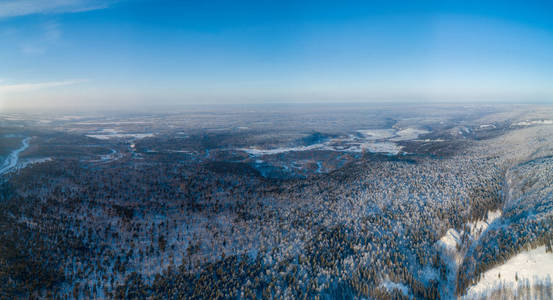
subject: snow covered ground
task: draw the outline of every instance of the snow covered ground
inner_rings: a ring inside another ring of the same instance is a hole
[[[442,257],[447,264],[449,269],[449,273],[447,283],[448,287],[446,297],[452,297],[454,294],[455,283],[457,271],[466,253],[467,247],[460,247],[463,245],[462,240],[463,234],[470,244],[477,241],[484,232],[489,228],[492,223],[500,218],[502,214],[500,210],[488,212],[486,220],[481,220],[467,223],[465,227],[469,231],[467,232],[461,230],[460,232],[455,229],[451,228],[445,234],[436,244],[441,253]]]
[[[494,211],[489,211],[486,220],[480,220],[475,222],[471,222],[467,223],[467,225],[470,229],[470,235],[473,240],[478,240],[480,236],[484,233],[493,222],[501,217],[502,213],[499,209]]]
[[[390,142],[351,142],[351,143],[336,145],[331,145],[327,143],[316,144],[308,146],[288,147],[269,149],[247,148],[243,148],[237,149],[245,152],[251,155],[257,156],[281,154],[281,153],[306,151],[317,150],[337,151],[346,152],[362,152],[364,151],[376,153],[386,153],[395,155],[399,153],[402,147]]]
[[[462,299],[473,299],[479,297],[487,297],[494,291],[504,286],[512,289],[516,289],[520,282],[524,282],[528,283],[532,286],[539,284],[550,284],[553,276],[553,253],[546,253],[544,245],[526,252],[522,252],[511,258],[504,264],[491,269],[484,273],[478,283],[471,287]]]
[[[267,155],[272,155],[289,152],[294,152],[314,150],[322,150],[325,148],[325,144],[316,144],[308,146],[290,147],[286,147],[270,149],[247,148],[243,148],[237,149],[252,155],[258,156]]]
[[[380,287],[382,287],[389,291],[390,292],[394,292],[392,291],[397,290],[399,291],[405,296],[409,296],[409,288],[405,285],[401,283],[397,283],[389,280],[384,280],[380,285]]]
[[[492,124],[482,124],[479,126],[481,129],[492,128],[496,128],[496,126]]]
[[[392,137],[396,135],[395,132],[397,132],[393,129],[376,129],[372,130],[360,130],[356,131],[358,132],[364,136],[365,136],[366,140],[376,140],[387,139]]]
[[[541,125],[549,125],[553,124],[553,120],[533,120],[531,121],[527,120],[521,122],[515,123],[515,125],[520,126]]]
[[[289,147],[285,147],[269,149],[249,148],[243,148],[237,149],[255,156],[272,155],[290,152],[295,152],[317,150],[337,151],[346,152],[362,152],[383,153],[395,155],[400,153],[402,146],[397,145],[395,142],[411,140],[418,138],[422,134],[430,133],[426,130],[411,128],[407,128],[401,130],[391,129],[357,130],[363,137],[359,137],[354,135],[344,138],[339,138],[331,139],[327,141],[307,146]]]
[[[469,229],[469,232],[460,231],[460,232],[452,228],[450,228],[447,232],[437,243],[438,246],[443,248],[446,252],[455,254],[455,260],[457,265],[461,262],[462,256],[458,258],[459,254],[456,246],[461,245],[461,236],[464,234],[473,241],[477,240],[488,228],[494,221],[500,218],[502,214],[500,210],[496,210],[494,211],[489,211],[486,220],[481,220],[467,223],[465,227]]]
[[[375,153],[385,153],[389,154],[396,155],[401,151],[402,147],[395,144],[396,143],[388,142],[379,142],[377,143],[366,143],[360,144],[360,146],[359,147],[349,148],[353,151],[350,152],[361,152],[365,151]]]
[[[121,125],[125,125],[144,124],[150,124],[153,122],[149,121],[113,121],[109,122],[91,121],[88,121],[84,122],[78,122],[73,124],[80,125],[117,125],[117,126]]]
[[[112,133],[108,134],[90,134],[86,136],[98,139],[105,140],[113,138],[120,138],[139,139],[148,137],[152,137],[155,135],[152,133]]]
[[[16,168],[18,169],[22,169],[28,166],[33,164],[37,164],[50,161],[54,160],[50,157],[42,157],[44,158],[39,158],[25,159],[20,162],[17,166]]]
[[[405,128],[407,129],[400,130],[395,133],[396,136],[391,139],[391,141],[401,141],[412,140],[418,138],[420,135],[429,133],[429,131],[420,129],[412,128]]]

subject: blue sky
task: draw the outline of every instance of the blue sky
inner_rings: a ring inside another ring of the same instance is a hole
[[[90,0],[0,0],[0,109],[12,109],[74,107],[121,107],[154,105],[298,102],[483,102],[553,102],[553,6],[552,2],[466,1],[204,1]]]

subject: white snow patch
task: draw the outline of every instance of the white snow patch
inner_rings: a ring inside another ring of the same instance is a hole
[[[83,118],[82,116],[72,115],[66,115],[59,117],[55,118],[55,120],[60,120],[64,121],[71,120],[77,120]]]
[[[481,129],[490,128],[496,128],[496,126],[492,124],[483,124],[479,126]]]
[[[172,153],[181,153],[192,154],[193,152],[186,150],[167,150],[167,152]]]
[[[486,220],[481,220],[474,222],[470,222],[467,224],[470,229],[470,234],[473,239],[478,239],[481,235],[489,226],[492,222],[501,217],[502,213],[501,210],[496,210],[494,211],[489,211]]]
[[[445,255],[448,259],[450,263],[452,263],[455,268],[459,266],[462,261],[463,257],[462,253],[457,250],[457,246],[461,244],[461,239],[462,231],[461,233],[451,227],[446,233],[437,243],[438,246],[441,247]]]
[[[553,120],[534,120],[530,121],[530,120],[519,122],[514,124],[520,126],[540,125],[549,125],[553,124]]]
[[[468,237],[472,240],[477,240],[487,229],[492,222],[501,217],[502,213],[501,210],[497,210],[493,211],[488,211],[486,220],[480,220],[475,222],[471,222],[467,223],[465,228],[468,227],[469,231],[467,233],[462,230],[460,232],[452,228],[448,229],[446,233],[437,243],[437,245],[443,248],[451,260],[452,258],[457,267],[461,263],[463,256],[457,249],[457,245],[461,245],[461,238],[463,234],[468,234]]]
[[[545,253],[545,246],[541,246],[532,250],[522,252],[513,257],[502,265],[491,269],[485,272],[478,283],[471,287],[462,299],[473,299],[477,297],[485,296],[502,286],[510,286],[514,288],[518,285],[518,281],[523,280],[528,280],[530,286],[544,282],[549,278],[549,281],[553,275],[553,253]]]
[[[452,135],[459,135],[464,136],[465,134],[469,134],[471,131],[471,129],[466,127],[467,126],[457,126],[449,130]]]
[[[391,141],[401,141],[412,140],[418,138],[420,135],[429,133],[429,131],[420,129],[410,128],[405,128],[407,129],[400,130],[396,132],[396,137],[392,138]]]
[[[73,124],[80,125],[124,125],[143,124],[150,124],[153,122],[149,121],[122,121],[104,122],[88,121],[85,121],[81,122],[77,122]]]
[[[409,291],[408,287],[404,284],[400,283],[398,283],[388,280],[384,280],[380,285],[380,287],[382,287],[391,292],[394,290],[399,290],[403,295],[407,296],[409,295]]]
[[[412,141],[423,142],[445,142],[445,140],[443,139],[426,139],[422,140],[418,139],[416,139]]]
[[[367,140],[374,140],[385,139],[390,138],[396,135],[396,131],[393,129],[375,129],[373,130],[357,130],[357,132],[362,133],[360,134],[364,135]]]
[[[322,144],[315,144],[313,145],[308,146],[292,147],[288,147],[269,149],[247,148],[243,148],[237,149],[252,155],[271,155],[289,152],[294,152],[314,150],[318,149],[322,149],[324,145]]]
[[[17,117],[6,116],[2,116],[2,119],[8,121],[21,121],[25,119]]]
[[[343,152],[362,152],[364,151],[376,153],[386,153],[395,155],[399,153],[402,147],[390,142],[367,142],[363,143],[359,142],[354,142],[345,144],[335,145],[326,143],[310,145],[311,146],[288,147],[269,149],[247,148],[236,149],[255,156],[272,155],[290,152],[297,152],[315,150],[342,151]]]
[[[17,167],[18,169],[22,169],[28,166],[33,164],[37,164],[50,161],[54,160],[50,157],[43,157],[45,158],[40,158],[26,159],[26,160],[21,162]]]
[[[350,151],[355,152],[359,152],[366,151],[376,153],[387,153],[391,154],[396,155],[399,153],[403,146],[399,146],[394,143],[388,142],[382,142],[380,143],[364,143],[360,145],[360,148],[356,148],[350,149]]]
[[[87,135],[88,137],[97,138],[95,139],[105,140],[113,138],[127,138],[140,139],[148,137],[152,137],[155,135],[152,133],[113,133],[109,134],[91,134]]]
[[[316,150],[338,151],[345,152],[363,152],[384,153],[396,155],[400,152],[403,147],[396,144],[395,142],[415,139],[422,134],[429,133],[425,130],[412,128],[401,129],[403,130],[389,129],[357,130],[363,137],[361,138],[354,135],[350,135],[345,138],[336,138],[325,142],[307,146],[285,147],[269,149],[249,148],[243,148],[237,149],[245,152],[251,155],[258,156],[279,154],[283,153]]]

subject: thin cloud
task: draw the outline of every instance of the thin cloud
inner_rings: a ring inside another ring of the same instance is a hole
[[[74,13],[107,8],[110,5],[116,1],[112,0],[47,0],[49,1],[41,0],[6,0],[4,1],[0,0],[0,18],[5,18],[29,15],[34,14],[46,14],[69,13]]]
[[[33,91],[35,90],[51,88],[72,85],[81,83],[86,82],[86,80],[80,79],[75,79],[73,80],[69,80],[49,82],[35,83],[26,83],[18,84],[4,85],[0,85],[0,93],[13,93]]]
[[[48,48],[54,45],[61,39],[62,33],[60,24],[56,22],[48,22],[40,26],[42,33],[39,38],[30,39],[24,42],[20,47],[21,52],[25,54],[41,54],[45,53]]]
[[[43,46],[39,46],[31,44],[25,44],[20,47],[21,52],[25,54],[44,54],[46,51],[46,47]]]

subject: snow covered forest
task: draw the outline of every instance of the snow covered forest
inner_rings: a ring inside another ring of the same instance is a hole
[[[5,161],[0,186],[0,298],[95,299],[453,299],[553,299],[553,124],[553,110],[548,107],[509,107],[454,109],[448,107],[426,114],[416,110],[385,109],[375,112],[361,112],[348,120],[348,112],[316,112],[318,119],[280,114],[270,115],[273,124],[253,126],[269,116],[224,114],[207,125],[205,115],[188,116],[176,115],[117,121],[80,118],[48,121],[1,121],[0,134],[6,146],[0,154]]]

